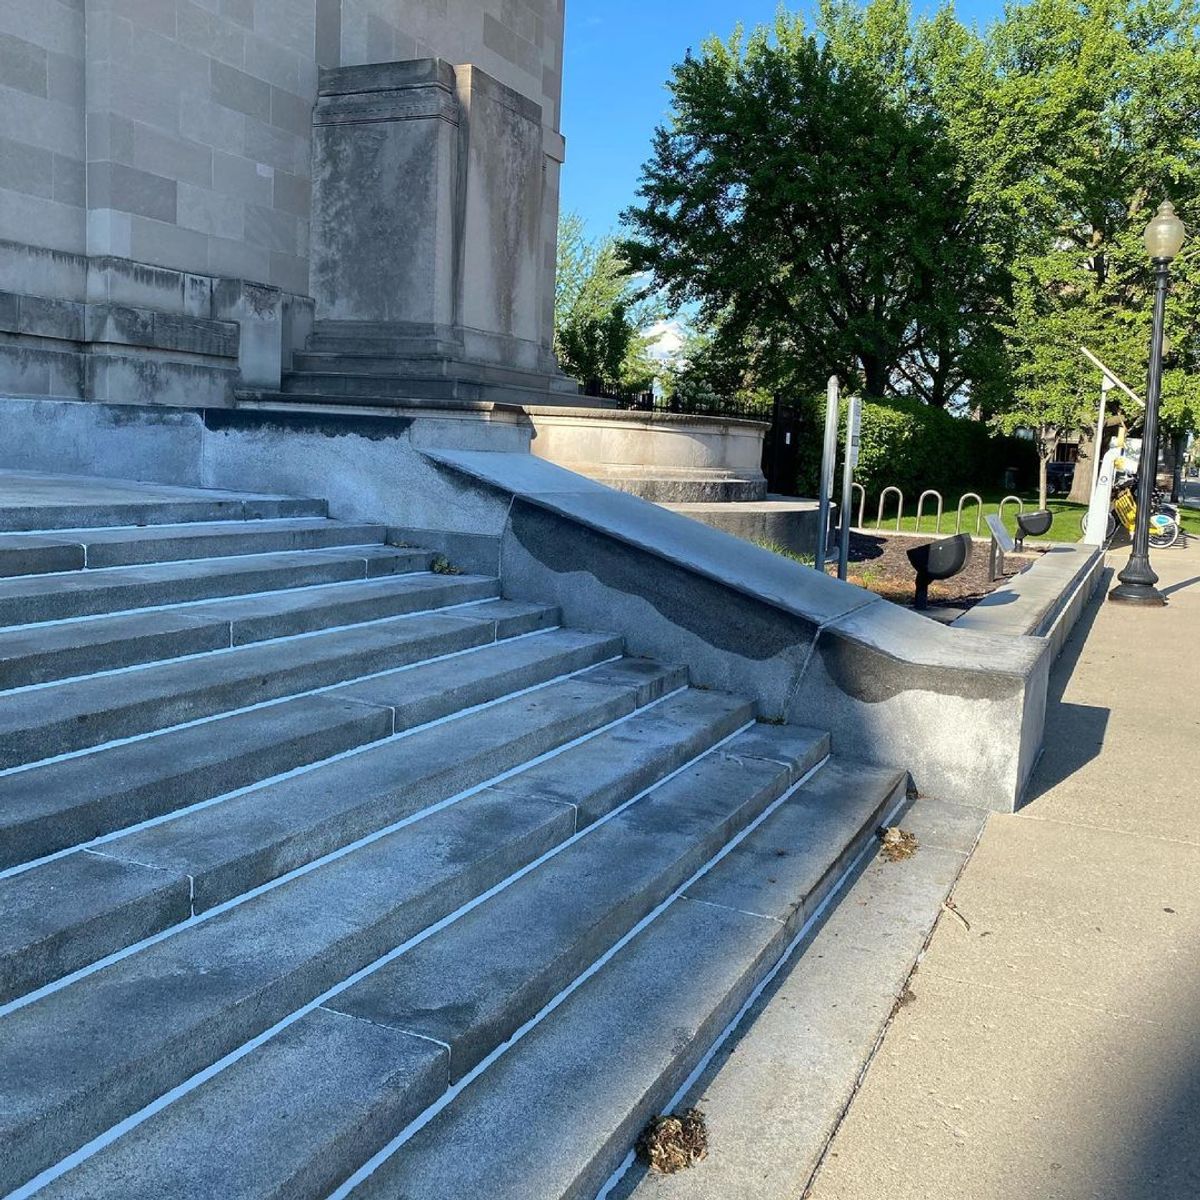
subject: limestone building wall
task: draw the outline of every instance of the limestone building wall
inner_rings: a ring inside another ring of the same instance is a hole
[[[267,300],[220,284],[233,278],[280,292],[275,309],[309,293],[312,116],[320,68],[427,57],[474,65],[541,106],[546,157],[540,305],[547,321],[551,311],[558,186],[563,0],[4,0],[0,5],[0,291],[83,304],[116,303],[198,319],[241,324]],[[31,320],[32,300],[7,323],[0,303],[0,338],[27,351],[20,371],[0,369],[0,390],[70,390],[62,362],[43,359],[54,348],[30,342],[48,331]],[[189,332],[171,353],[228,356],[220,337],[194,340]],[[73,310],[56,314],[62,333],[82,331],[93,314]],[[85,363],[79,388],[89,388]]]

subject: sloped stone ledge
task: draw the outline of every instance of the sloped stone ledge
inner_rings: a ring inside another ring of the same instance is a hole
[[[695,683],[753,696],[764,718],[830,728],[839,749],[871,763],[907,767],[922,793],[1008,812],[1017,806],[1041,746],[1050,655],[1046,641],[944,627],[848,584],[527,455],[429,450],[428,457],[469,491],[486,492],[507,505],[498,536],[505,594],[560,604],[568,623],[624,633],[631,652],[687,663]]]

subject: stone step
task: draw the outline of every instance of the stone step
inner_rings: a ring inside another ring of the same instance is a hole
[[[541,606],[488,601],[449,613],[420,614],[218,652],[196,658],[134,668],[120,674],[92,676],[0,695],[0,767],[9,768],[236,710],[486,644],[522,632],[547,611]]]
[[[213,522],[135,527],[65,530],[55,535],[0,534],[0,576],[24,575],[87,568],[98,568],[265,553],[382,544],[386,539],[386,526],[331,521],[320,517],[246,522]]]
[[[288,877],[230,907],[218,907],[154,943],[31,1001],[0,1011],[5,1037],[5,1070],[0,1077],[0,1190],[15,1187],[203,1068],[322,997],[324,993],[543,855],[575,832],[575,812],[568,804],[485,789],[434,809]],[[621,685],[611,671],[606,682],[572,681],[573,700],[560,690],[559,703],[614,720],[631,713],[646,690],[645,671]]]
[[[0,910],[12,917],[0,929],[0,1002],[24,994],[174,923],[175,908],[163,909],[161,892],[182,878],[190,910],[201,911],[449,795],[589,730],[594,713],[551,684],[527,698],[504,702],[390,742],[352,759],[343,759],[95,845],[108,865],[102,873],[88,851],[52,860],[0,880]],[[458,711],[542,684],[620,653],[620,639],[561,631],[485,648],[452,661],[419,667],[371,682],[376,701],[337,700],[330,693],[113,748],[26,773],[36,785],[14,792],[0,842],[28,862],[31,836],[42,836],[33,848],[44,854],[257,782]],[[439,686],[450,666],[460,675],[453,689]],[[114,888],[111,877],[123,862],[129,880]],[[102,918],[115,905],[112,923]]]
[[[194,522],[267,520],[327,516],[328,506],[324,500],[274,496],[260,496],[148,485],[154,499],[138,498],[147,485],[104,480],[71,480],[67,493],[55,485],[62,477],[27,477],[34,485],[27,503],[0,503],[0,533],[123,526],[148,526]],[[13,495],[14,485],[7,474],[3,480],[6,497]],[[89,491],[99,498],[89,500]]]
[[[489,1200],[591,1200],[624,1158],[649,1119],[661,1112],[834,885],[872,838],[881,818],[903,801],[905,776],[835,759],[633,938],[543,1020],[347,1194],[355,1200],[402,1196],[412,1200],[488,1195]]]
[[[342,549],[291,551],[81,571],[0,580],[0,628],[183,603],[204,599],[269,592],[276,590],[428,570],[432,556],[425,551],[382,546],[365,546]]]
[[[635,679],[598,683],[585,675],[561,681],[369,748],[360,753],[131,834],[106,847],[111,855],[190,876],[194,909],[203,911],[383,828],[528,762],[621,717],[629,696],[636,702]],[[677,680],[664,668],[663,686]]]
[[[756,732],[736,736],[448,926],[300,1018],[296,1023],[63,1178],[59,1186],[91,1197],[118,1196],[134,1177],[149,1197],[168,1176],[182,1193],[250,1200],[285,1195],[296,1200],[324,1197],[397,1131],[593,962],[827,752],[827,737],[807,730],[778,736],[769,748],[776,760],[759,758],[768,740]],[[320,1079],[321,1102],[296,1113],[286,1098],[310,1090],[296,1085],[300,1078]],[[271,1134],[284,1110],[296,1115],[291,1136],[281,1140]],[[344,1051],[336,1063],[320,1057],[333,1038]],[[196,1150],[206,1144],[230,1148],[218,1161]],[[536,805],[542,797],[531,787],[523,799]],[[457,1195],[489,1195],[485,1187]],[[266,1158],[252,1147],[272,1146]]]
[[[183,604],[157,611],[125,613],[46,625],[20,626],[0,631],[0,684],[7,689],[176,658],[186,655],[490,599],[499,595],[499,581],[491,577],[413,573],[376,579],[307,587],[251,596]],[[557,614],[551,611],[549,624],[558,624]]]

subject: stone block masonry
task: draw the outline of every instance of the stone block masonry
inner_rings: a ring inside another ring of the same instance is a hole
[[[5,287],[31,311],[37,301],[107,302],[235,323],[255,345],[229,362],[181,361],[176,347],[145,345],[133,353],[119,383],[134,402],[228,404],[235,386],[272,387],[309,328],[313,113],[320,69],[433,58],[477,67],[536,114],[529,137],[536,171],[518,280],[524,310],[506,315],[537,343],[550,326],[561,136],[559,132],[563,12],[557,0],[225,0],[6,0],[0,8],[0,259]],[[108,352],[9,324],[0,328],[0,392],[92,398],[91,381],[109,376],[86,361]],[[212,299],[230,292],[229,280],[241,281],[228,305]],[[506,299],[484,291],[492,308]]]

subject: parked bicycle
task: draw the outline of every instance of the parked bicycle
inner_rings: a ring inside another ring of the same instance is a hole
[[[1166,491],[1155,488],[1152,493],[1149,539],[1150,546],[1156,549],[1167,549],[1174,545],[1179,538],[1181,529],[1178,507],[1170,503]],[[1134,476],[1114,484],[1105,535],[1105,541],[1111,540],[1120,524],[1132,537],[1137,515],[1137,482]],[[1086,509],[1080,520],[1081,530],[1086,533],[1087,514]]]

